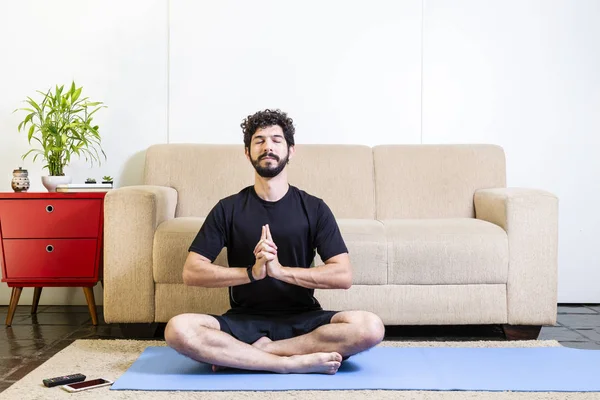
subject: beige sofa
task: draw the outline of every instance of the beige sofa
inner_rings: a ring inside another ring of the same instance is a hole
[[[542,190],[506,188],[505,154],[502,148],[494,145],[310,145],[296,145],[296,156],[288,167],[290,183],[324,200],[333,211],[349,250],[353,268],[353,286],[347,290],[316,290],[315,295],[324,308],[337,310],[360,309],[377,313],[387,325],[426,325],[497,324],[520,327],[535,338],[540,326],[555,324],[557,308],[557,251],[558,199],[552,194]],[[108,193],[105,200],[104,317],[107,323],[142,323],[165,322],[179,313],[223,313],[229,308],[227,290],[184,286],[182,270],[189,246],[209,211],[220,199],[254,183],[254,170],[244,156],[243,145],[166,144],[151,146],[147,151],[143,185],[118,188]],[[215,262],[227,266],[226,248]]]

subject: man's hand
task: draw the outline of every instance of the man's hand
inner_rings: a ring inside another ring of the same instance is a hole
[[[254,252],[258,265],[260,262],[260,271],[264,271],[260,278],[261,279],[268,276],[290,284],[313,289],[349,289],[352,284],[352,271],[350,261],[347,253],[341,253],[326,260],[324,265],[308,268],[285,267],[280,264],[278,258],[277,247],[272,238],[269,226],[266,225],[262,227],[261,239],[256,246]],[[258,277],[256,271],[254,277]],[[256,265],[254,270],[258,271]]]
[[[266,264],[266,274],[274,278],[278,278],[281,274],[281,269],[282,267],[278,260],[277,253],[277,247],[272,238],[268,224],[262,227],[262,232],[261,239],[255,248],[254,253],[258,260],[265,260]]]
[[[270,249],[271,249],[270,245],[264,245],[267,241],[267,235],[266,230],[264,225],[262,228],[261,238],[254,250],[254,254],[256,260],[252,270],[253,277],[257,280],[260,280],[265,278],[267,274],[267,267],[266,265],[268,261],[267,254]]]

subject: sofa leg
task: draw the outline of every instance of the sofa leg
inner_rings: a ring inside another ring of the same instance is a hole
[[[538,337],[541,330],[542,325],[503,325],[503,329],[505,336],[507,340],[536,340]]]
[[[120,323],[119,325],[122,334],[124,338],[129,339],[143,339],[154,338],[155,333],[157,329],[157,323]]]

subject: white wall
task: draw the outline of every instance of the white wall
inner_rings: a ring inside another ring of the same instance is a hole
[[[600,2],[596,0],[505,0],[492,3],[475,0],[425,0],[424,5],[423,71],[423,143],[488,142],[503,146],[507,154],[507,185],[541,188],[557,194],[559,199],[559,302],[600,302],[600,210],[597,199],[600,194],[600,159],[597,155],[600,142]]]
[[[384,142],[420,143],[421,51],[421,2],[417,0],[399,2],[392,0],[357,1],[337,0],[284,1],[274,0],[224,0],[216,2],[189,0],[171,1],[170,92],[170,141],[175,142],[242,143],[240,123],[245,116],[263,108],[282,108],[296,121],[297,143],[363,143],[371,145]]]
[[[167,99],[168,5],[167,0],[104,1],[54,0],[50,2],[42,0],[0,2],[0,191],[11,191],[12,170],[20,166],[29,169],[32,191],[47,191],[41,184],[40,176],[47,173],[39,160],[33,163],[31,157],[22,162],[21,157],[29,148],[24,132],[18,133],[16,128],[25,114],[12,114],[12,110],[25,105],[20,102],[30,96],[37,100],[36,90],[44,91],[56,84],[69,84],[73,78],[78,86],[83,86],[82,95],[104,103],[109,107],[95,113],[108,161],[91,169],[84,161],[75,162],[65,172],[73,176],[74,182],[83,182],[88,175],[100,180],[103,175],[113,175],[116,185],[140,184],[143,162],[143,152],[150,144],[167,141]],[[86,304],[82,288],[44,288],[40,304]],[[0,304],[9,304],[10,290],[4,283],[0,283]],[[33,289],[23,289],[20,304],[31,304]],[[102,287],[98,284],[95,288],[96,303],[102,304]]]
[[[19,165],[29,169],[34,190],[44,190],[39,181],[41,164],[19,159],[28,148],[24,135],[16,132],[20,115],[11,113],[25,97],[54,84],[76,79],[90,98],[103,101],[110,107],[97,113],[109,162],[91,170],[81,161],[68,170],[78,182],[89,176],[114,175],[117,187],[141,182],[143,150],[152,143],[176,142],[241,143],[240,124],[244,116],[268,106],[288,111],[297,124],[297,143],[495,143],[503,146],[507,154],[509,185],[548,189],[560,196],[559,302],[600,302],[600,252],[595,245],[600,233],[600,211],[597,206],[599,162],[595,156],[600,128],[600,26],[600,3],[594,0],[566,1],[443,1],[439,0],[315,1],[226,0],[217,2],[182,0],[110,2],[26,0],[0,4],[0,191],[10,191],[11,171]],[[80,289],[47,288],[40,301],[45,304],[86,304]],[[0,304],[8,304],[10,290],[0,284]],[[31,289],[23,294],[21,304],[31,302]],[[101,288],[96,287],[97,302],[101,303]]]

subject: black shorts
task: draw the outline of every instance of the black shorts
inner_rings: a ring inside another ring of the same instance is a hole
[[[313,310],[305,312],[270,316],[241,313],[226,313],[222,315],[209,314],[218,320],[220,325],[220,330],[229,334],[239,340],[248,344],[252,344],[260,338],[265,336],[274,341],[292,338],[298,336],[308,333],[323,325],[329,324],[332,318],[338,311]]]

